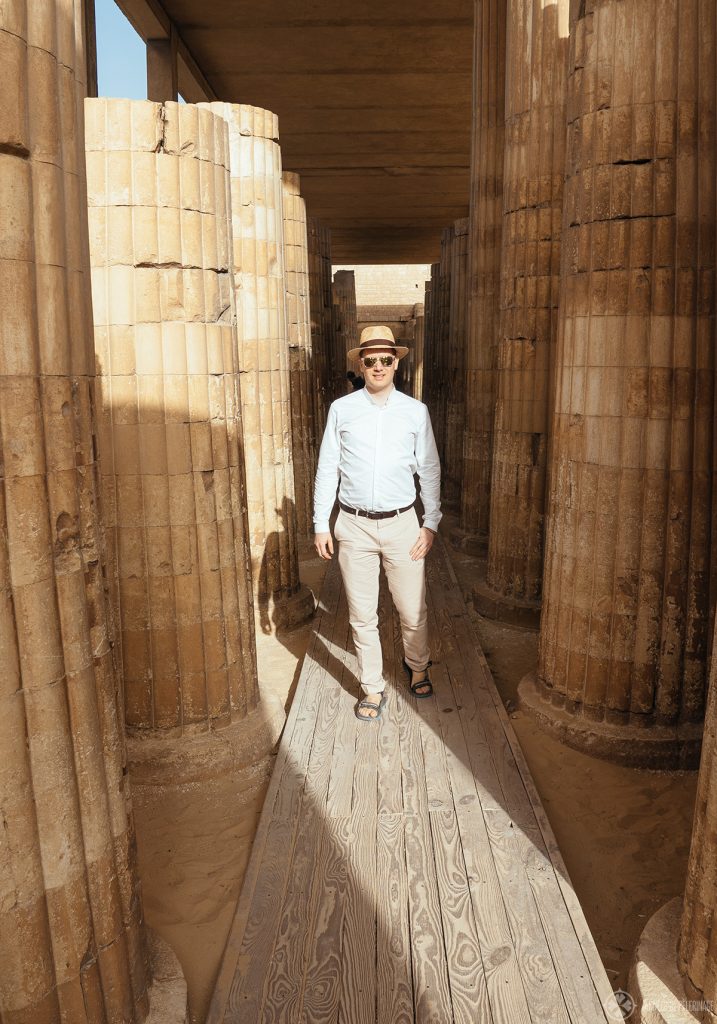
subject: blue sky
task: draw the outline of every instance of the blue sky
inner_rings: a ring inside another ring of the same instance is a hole
[[[97,61],[98,65],[98,91],[100,96],[135,99],[146,99],[146,61],[144,44],[116,5],[113,0],[96,0]]]

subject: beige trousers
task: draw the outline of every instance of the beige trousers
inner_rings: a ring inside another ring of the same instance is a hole
[[[360,682],[366,694],[381,693],[385,686],[378,622],[379,570],[382,559],[390,591],[401,622],[405,660],[410,667],[420,671],[426,667],[429,660],[425,575],[425,559],[413,561],[408,554],[419,536],[420,528],[415,508],[393,517],[381,520],[372,520],[339,510],[334,532],[338,545],[338,558],[346,593],[351,627],[358,660]]]

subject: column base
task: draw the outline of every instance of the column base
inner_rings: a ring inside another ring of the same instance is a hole
[[[504,595],[488,586],[485,580],[486,564],[484,560],[479,577],[472,586],[469,595],[476,610],[484,617],[535,630],[539,630],[541,607],[541,602],[523,600]]]
[[[445,536],[449,544],[455,549],[474,557],[485,557],[487,553],[488,539],[487,535],[482,535],[469,532],[458,526],[451,526],[447,531]]]
[[[679,937],[683,902],[681,897],[675,897],[661,908],[649,919],[639,939],[627,986],[627,992],[636,1007],[628,1019],[638,1024],[716,1024],[715,1007],[710,1008],[703,999],[690,993],[677,965],[677,946]]]
[[[699,766],[703,729],[703,723],[685,723],[675,726],[650,725],[647,721],[639,721],[637,715],[623,725],[590,718],[579,709],[574,712],[565,707],[564,695],[552,692],[539,681],[534,671],[522,678],[517,691],[519,707],[536,720],[540,726],[556,740],[584,753],[628,767],[664,770],[697,770]]]
[[[229,772],[241,786],[243,777],[249,786],[255,783],[257,774],[264,775],[263,762],[269,758],[281,734],[286,717],[283,705],[277,697],[267,696],[244,718],[238,720],[223,728],[199,733],[187,733],[165,737],[156,735],[140,736],[132,733],[126,737],[131,786],[168,786],[201,782]]]
[[[147,927],[147,943],[151,969],[152,981],[149,991],[149,1011],[144,1024],[188,1024],[188,1002],[187,985],[180,962],[169,945],[158,933]]]
[[[260,599],[257,609],[257,629],[266,634],[280,634],[296,628],[312,617],[315,609],[315,602],[313,593],[306,585],[300,584],[298,590],[292,593],[279,592],[271,596],[265,605]]]

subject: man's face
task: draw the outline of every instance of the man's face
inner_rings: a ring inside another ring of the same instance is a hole
[[[369,389],[381,389],[392,384],[397,369],[398,361],[393,349],[389,347],[373,349],[363,354],[360,359],[360,368]],[[392,364],[386,367],[382,364],[381,357],[393,357]],[[367,367],[364,363],[364,358],[376,358],[373,366]]]

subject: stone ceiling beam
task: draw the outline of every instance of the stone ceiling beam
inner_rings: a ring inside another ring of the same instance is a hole
[[[163,40],[175,47],[176,63],[177,90],[188,103],[215,100],[217,96],[182,38],[180,33],[158,0],[114,0],[145,43],[151,41],[156,54],[158,43]],[[161,100],[170,100],[171,96],[162,96]],[[148,89],[150,84],[148,67]]]

